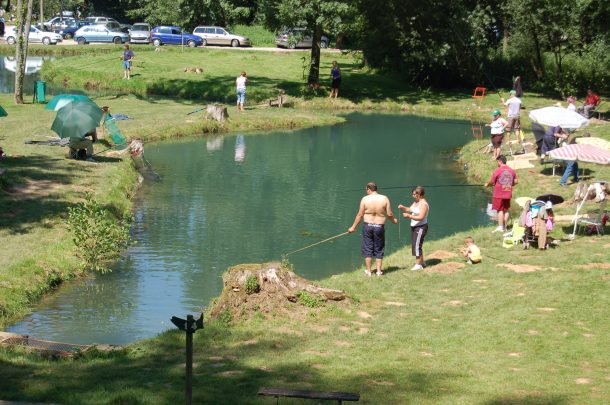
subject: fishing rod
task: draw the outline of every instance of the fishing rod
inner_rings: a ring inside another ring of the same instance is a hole
[[[186,114],[186,115],[190,115],[201,111],[203,111],[207,108],[202,108],[195,110]]]
[[[380,189],[388,190],[391,189],[416,188],[415,187],[419,186],[427,188],[453,187],[480,187],[484,185],[482,184],[451,184],[429,185],[424,185],[419,184],[415,185],[396,186],[384,187],[380,187]],[[347,191],[360,191],[363,189],[351,189],[349,190],[344,190]]]
[[[288,253],[287,253],[282,256],[288,256],[295,253],[302,251],[315,246],[332,240],[346,235],[350,233],[346,231],[340,234],[334,236],[315,243]]]

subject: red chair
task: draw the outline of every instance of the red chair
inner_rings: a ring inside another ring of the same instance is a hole
[[[486,88],[484,87],[476,87],[473,94],[472,98],[480,100],[479,101],[479,108],[485,96]]]

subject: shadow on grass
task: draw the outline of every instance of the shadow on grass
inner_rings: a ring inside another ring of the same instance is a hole
[[[30,155],[17,158],[9,157],[3,160],[3,164],[8,170],[9,181],[5,191],[0,191],[0,210],[3,214],[0,218],[0,227],[6,228],[15,233],[27,233],[36,224],[40,224],[42,220],[67,212],[67,208],[71,205],[66,199],[51,191],[52,187],[61,187],[72,183],[76,173],[90,172],[94,169],[89,165],[67,165],[64,157],[52,157],[41,155]]]
[[[496,399],[482,403],[485,405],[560,405],[564,404],[571,403],[568,397],[560,395],[545,395],[543,396],[507,397]]]
[[[267,404],[276,403],[273,398],[257,397],[259,387],[269,387],[331,391],[359,392],[363,400],[373,403],[396,403],[399,397],[402,403],[409,403],[409,392],[432,401],[455,394],[464,375],[448,372],[423,372],[417,369],[388,371],[378,370],[369,374],[339,364],[334,367],[322,363],[322,369],[312,367],[309,360],[290,355],[302,347],[302,337],[284,334],[265,338],[253,338],[252,334],[209,325],[194,336],[193,403],[220,403],[233,404],[256,403]],[[5,350],[0,351],[0,390],[3,394],[3,400],[19,400],[90,404],[167,404],[180,403],[184,397],[184,333],[175,331],[165,333],[153,341],[142,342],[138,346],[112,353],[91,352],[76,360],[46,361],[31,355]]]

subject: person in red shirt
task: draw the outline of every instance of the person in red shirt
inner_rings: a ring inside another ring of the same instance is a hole
[[[589,119],[591,111],[595,110],[598,106],[601,100],[599,96],[590,89],[587,89],[587,96],[585,99],[584,105],[579,109],[579,113],[585,117]]]
[[[490,180],[483,185],[487,188],[490,184],[494,184],[494,189],[492,201],[492,209],[497,210],[498,226],[493,232],[504,232],[506,229],[506,225],[508,222],[510,203],[512,195],[513,186],[518,183],[517,174],[512,168],[506,165],[506,157],[503,155],[499,155],[497,159],[498,168],[494,171]]]

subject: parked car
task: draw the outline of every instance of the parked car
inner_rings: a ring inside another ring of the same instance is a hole
[[[76,23],[75,19],[71,17],[64,17],[56,16],[47,21],[42,23],[42,28],[43,30],[56,32],[57,31],[65,28]]]
[[[246,46],[251,46],[251,42],[249,38],[233,34],[232,34],[223,28],[212,26],[199,26],[194,29],[193,34],[199,36],[202,40],[204,45],[229,45],[233,47]]]
[[[90,25],[88,22],[84,21],[77,20],[74,24],[67,27],[63,29],[55,30],[55,32],[61,35],[65,39],[70,39],[74,37],[75,32],[83,26],[86,25]]]
[[[117,44],[125,43],[129,41],[129,35],[120,31],[115,31],[108,29],[104,24],[98,24],[94,25],[86,25],[78,29],[74,34],[74,39],[80,46],[92,42],[111,42]]]
[[[144,43],[148,44],[152,41],[151,36],[151,28],[150,24],[146,23],[137,23],[132,25],[131,29],[129,30],[130,42],[133,43]]]
[[[35,43],[41,43],[45,45],[53,44],[57,44],[58,42],[62,42],[62,36],[53,32],[43,31],[39,29],[32,25],[29,33],[28,42]],[[5,30],[5,38],[7,43],[12,45],[16,43],[17,35],[15,30],[15,26],[8,26]]]
[[[290,49],[301,48],[311,48],[313,40],[311,33],[307,30],[302,28],[292,28],[285,30],[278,35],[275,40],[276,46]],[[327,48],[329,43],[329,38],[322,34],[320,45],[321,48]]]
[[[156,46],[160,46],[166,44],[173,44],[180,45],[184,43],[190,47],[202,46],[204,41],[198,36],[183,32],[182,28],[175,26],[159,26],[152,29],[151,36],[152,43]]]
[[[128,34],[128,30],[131,26],[128,24],[123,24],[114,19],[115,18],[96,16],[91,16],[84,19],[90,24],[102,24],[107,26],[110,30],[117,31],[121,31]]]

